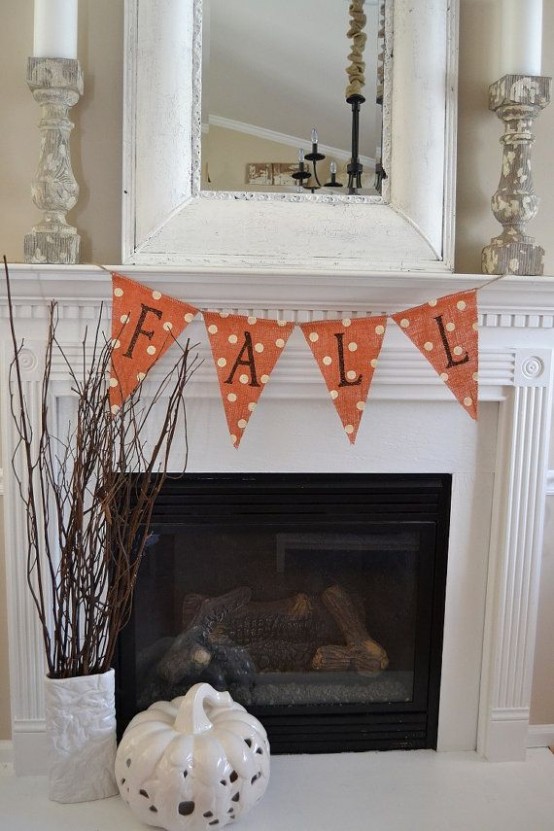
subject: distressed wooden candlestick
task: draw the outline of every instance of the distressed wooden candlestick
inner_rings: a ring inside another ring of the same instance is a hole
[[[78,60],[58,58],[29,58],[27,66],[27,83],[42,111],[39,126],[41,134],[41,148],[37,170],[31,190],[34,203],[43,213],[43,220],[24,238],[24,260],[29,263],[54,263],[73,264],[79,262],[80,239],[76,229],[66,222],[66,213],[78,203],[79,187],[72,170],[69,143],[69,139],[73,124],[68,117],[69,108],[76,104],[83,92],[83,76]]]
[[[489,87],[489,107],[505,123],[505,132],[500,140],[503,146],[502,171],[499,186],[491,201],[493,214],[503,227],[503,232],[492,240],[482,251],[482,272],[488,274],[542,275],[544,266],[544,249],[525,233],[527,223],[537,215],[540,200],[534,191],[531,166],[531,149],[535,139],[531,131],[533,121],[550,102],[551,94],[551,78],[538,76],[506,75]]]

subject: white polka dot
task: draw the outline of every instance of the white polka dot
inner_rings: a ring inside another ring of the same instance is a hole
[[[213,335],[214,333],[215,335],[218,331],[218,327],[214,324],[212,324],[208,326],[208,332]]]
[[[229,317],[229,312],[225,312],[223,311],[219,313],[220,318],[224,319],[228,317]]]
[[[448,373],[444,372],[440,374],[440,377],[443,382],[444,382],[448,381],[449,377]]]
[[[337,390],[331,390],[330,393],[331,398],[334,400],[336,400],[337,399],[339,394]]]
[[[455,346],[453,350],[454,355],[458,356],[462,354],[464,350],[463,349],[461,346]]]
[[[349,318],[344,318],[343,320],[342,318],[342,323],[343,327],[348,328],[351,324],[351,319]]]
[[[256,402],[250,402],[248,405],[248,410],[251,412],[253,412],[256,407]]]
[[[264,351],[264,347],[263,343],[259,342],[254,345],[254,350],[259,353],[261,353]]]
[[[430,300],[428,304],[431,307],[436,307],[437,303],[437,300],[435,299],[431,300]]]
[[[375,333],[378,335],[383,335],[385,331],[385,327],[383,325],[379,325],[375,327]]]
[[[319,334],[316,332],[311,332],[309,335],[309,340],[314,343],[318,341],[319,339]]]
[[[266,384],[269,380],[269,375],[265,374],[263,374],[260,379],[260,380],[262,384]]]
[[[185,322],[189,323],[194,319],[195,315],[189,312],[184,315],[184,318]]]
[[[357,378],[357,373],[353,370],[348,370],[346,374],[347,379],[349,380],[353,380]]]
[[[230,334],[228,338],[228,342],[231,344],[235,344],[238,342],[238,338],[236,334]]]
[[[233,445],[236,445],[238,440],[236,435],[232,434],[231,433],[231,438]]]
[[[370,361],[370,365],[372,368],[376,368],[377,364],[377,358],[376,360],[375,358]]]
[[[349,424],[347,424],[344,429],[347,434],[350,435],[354,432],[354,428],[353,425]]]
[[[432,342],[428,342],[430,341],[424,343],[424,349],[427,351],[432,351],[434,347]]]
[[[173,328],[173,323],[170,321],[165,321],[163,325],[163,329],[166,331],[171,331]]]
[[[111,406],[111,413],[115,415],[119,412],[120,408],[120,405],[115,404]]]
[[[455,324],[452,322],[448,322],[445,327],[448,332],[451,332],[455,330]]]
[[[322,363],[326,366],[328,366],[332,364],[332,358],[329,356],[324,356],[322,360]]]
[[[278,348],[282,349],[285,345],[285,341],[281,338],[279,338],[275,341],[275,344]]]
[[[118,287],[114,289],[114,295],[117,297],[122,297],[124,293],[122,288]]]
[[[242,430],[247,426],[247,422],[245,419],[241,419],[237,422],[237,426]]]
[[[137,381],[141,382],[146,377],[146,373],[142,372],[138,372],[136,377],[137,379]]]
[[[113,341],[112,339],[111,345],[113,349],[117,349],[120,348],[121,344],[120,340],[118,339],[114,339]]]
[[[158,300],[161,299],[162,296],[160,292],[156,290],[152,292],[152,297],[154,300]]]
[[[152,345],[149,345],[146,350],[147,354],[152,355],[156,354],[156,347]]]
[[[257,322],[257,318],[254,316],[248,316],[247,320],[250,325],[255,325]]]
[[[465,397],[463,402],[466,407],[470,407],[473,403],[473,401],[471,397]]]
[[[358,348],[358,344],[355,342],[350,342],[348,345],[348,350],[351,352],[355,352]]]
[[[236,394],[231,392],[227,396],[227,400],[232,403],[236,402],[237,398],[237,396]]]
[[[223,357],[222,357],[217,360],[217,365],[222,368],[226,366],[227,364],[227,360]]]
[[[243,373],[239,377],[239,382],[244,385],[249,383],[249,377],[248,375]]]
[[[478,373],[476,372],[474,373],[473,373],[472,377],[474,381],[478,381]]]
[[[120,317],[120,321],[122,324],[126,324],[130,320],[130,316],[129,314],[125,314]]]
[[[279,319],[276,324],[280,327],[285,327],[288,325],[286,320]]]
[[[109,380],[109,386],[113,388],[118,386],[118,382],[117,378],[113,377],[112,376]]]
[[[458,301],[457,304],[456,303],[458,310],[462,311],[466,309],[466,302],[462,300]]]
[[[409,319],[406,318],[402,318],[400,322],[400,326],[403,328],[407,328],[410,326],[410,322]]]
[[[363,401],[359,401],[356,403],[356,407],[359,411],[363,411],[365,407],[365,402]]]
[[[474,322],[472,325],[472,327],[474,331],[478,331],[478,322]]]

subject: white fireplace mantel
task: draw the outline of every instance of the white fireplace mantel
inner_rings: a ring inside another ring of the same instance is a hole
[[[231,445],[224,422],[215,371],[208,358],[189,387],[189,470],[208,470],[445,472],[454,474],[439,723],[439,750],[476,748],[490,760],[518,760],[525,756],[535,637],[549,441],[552,425],[554,326],[554,278],[505,278],[480,291],[480,421],[474,424],[407,338],[390,322],[356,445],[348,446],[317,369],[299,334],[293,333],[237,452]],[[482,276],[443,274],[295,274],[286,271],[196,270],[126,266],[118,269],[138,280],[203,308],[218,308],[302,322],[314,317],[391,313],[451,292],[484,285]],[[15,763],[19,773],[40,770],[44,763],[42,678],[44,665],[37,624],[26,583],[23,507],[8,467],[16,439],[7,408],[10,347],[6,303],[1,306],[1,391],[5,416],[2,422],[11,693]],[[97,320],[100,303],[111,300],[109,273],[93,266],[12,266],[11,273],[18,333],[25,338],[24,383],[31,413],[38,418],[40,367],[48,305],[51,297],[59,301],[60,339],[69,351],[77,349],[86,326]],[[52,412],[61,412],[62,400],[71,394],[63,365],[54,365]],[[206,336],[199,318],[185,330],[204,357],[209,358]]]

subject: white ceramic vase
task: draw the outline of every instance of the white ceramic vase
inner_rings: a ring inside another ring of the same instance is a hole
[[[46,729],[49,743],[49,799],[63,803],[71,803],[95,800],[112,796],[118,792],[114,772],[116,748],[116,729],[114,691],[114,669],[105,673],[61,679],[45,678],[45,689]]]

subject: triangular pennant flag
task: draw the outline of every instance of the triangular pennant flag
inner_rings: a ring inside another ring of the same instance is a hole
[[[123,402],[138,386],[155,363],[169,348],[199,311],[195,307],[138,283],[118,273],[112,273],[113,298],[112,311],[112,361],[109,393],[112,412],[117,412]]]
[[[476,289],[446,296],[422,305],[392,315],[393,319],[427,359],[441,378],[472,418],[477,419],[478,402],[478,317]]]
[[[375,317],[311,322],[300,326],[319,367],[349,440],[353,445],[355,441],[368,393],[382,345],[387,322],[387,316],[373,316]]]
[[[204,312],[203,314],[217,371],[225,413],[233,445],[238,447],[249,419],[277,361],[281,354],[294,327],[293,323],[214,312]]]

